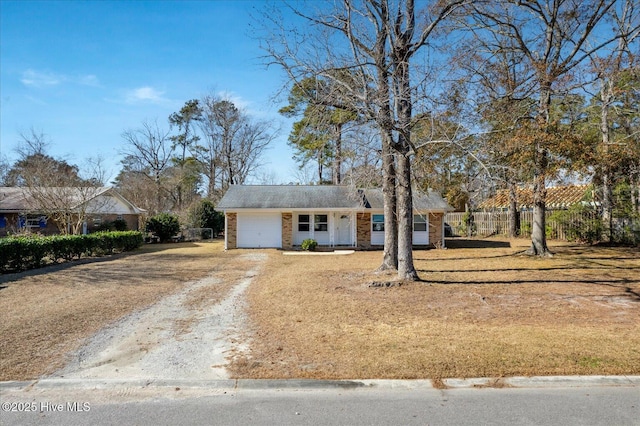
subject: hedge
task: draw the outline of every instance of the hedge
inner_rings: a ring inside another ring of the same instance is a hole
[[[117,252],[130,251],[140,247],[143,243],[142,233],[135,231],[116,231],[114,232],[101,232],[85,235],[60,235],[44,237],[40,236],[13,236],[0,239],[0,272],[19,271],[37,268],[49,262],[56,263],[86,257],[100,256]]]

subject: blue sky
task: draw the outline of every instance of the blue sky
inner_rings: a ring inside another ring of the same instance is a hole
[[[155,120],[168,128],[167,118],[187,101],[209,93],[225,94],[255,117],[281,123],[282,131],[267,154],[264,173],[271,174],[280,184],[292,181],[297,167],[291,159],[292,152],[286,142],[291,123],[276,112],[282,105],[270,101],[283,84],[284,76],[279,68],[265,68],[260,57],[263,53],[250,31],[251,20],[265,3],[261,1],[210,0],[206,1],[112,1],[0,0],[0,155],[12,162],[16,156],[14,150],[21,132],[28,132],[32,128],[47,135],[51,141],[50,154],[81,166],[86,157],[103,156],[112,178],[118,172],[123,131],[138,127],[144,119]]]

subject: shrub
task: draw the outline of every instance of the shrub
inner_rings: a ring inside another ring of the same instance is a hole
[[[89,240],[83,236],[71,235],[58,235],[49,237],[51,247],[50,256],[51,260],[57,262],[60,260],[64,260],[69,261],[75,258],[78,259],[83,255],[87,255],[90,250]]]
[[[302,250],[309,251],[313,251],[316,249],[317,245],[317,241],[316,241],[313,239],[306,239],[302,242],[301,246]]]
[[[213,231],[213,237],[217,236],[224,227],[224,217],[223,213],[215,210],[213,202],[209,200],[202,200],[189,211],[189,221],[194,228],[211,228]],[[209,238],[209,232],[202,232],[202,238],[204,239]]]
[[[101,224],[96,230],[97,232],[110,231],[126,231],[128,228],[127,222],[123,219],[117,219],[113,221],[108,221]]]
[[[0,239],[0,272],[26,270],[36,268],[44,265],[46,261],[55,262],[88,256],[107,254],[119,251],[128,251],[138,248],[143,244],[143,238],[141,232],[131,231],[124,231],[120,232],[103,232],[86,235],[59,235],[46,237],[38,236],[26,236],[8,237]]]
[[[177,216],[166,213],[161,213],[148,219],[146,223],[146,231],[155,234],[160,240],[160,242],[166,242],[180,231],[180,224]]]
[[[584,243],[592,244],[601,240],[604,228],[601,218],[587,206],[580,205],[576,205],[567,210],[555,212],[550,216],[549,220],[557,222],[566,230],[565,233],[569,241],[574,241]]]
[[[114,230],[117,231],[123,232],[128,230],[128,226],[126,221],[123,219],[117,219],[112,222]]]
[[[635,246],[640,246],[640,219],[637,218],[633,219],[618,219],[614,224],[612,235],[613,241],[619,244]]]
[[[462,223],[461,223],[459,228],[460,234],[464,236],[471,237],[475,235],[477,231],[477,227],[474,220],[474,216],[472,210],[467,210],[464,215],[462,219]]]

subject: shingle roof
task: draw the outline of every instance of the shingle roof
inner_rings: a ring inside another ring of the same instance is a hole
[[[35,207],[33,201],[26,198],[24,188],[12,187],[0,187],[0,211],[17,211],[30,210]]]
[[[57,192],[59,197],[69,197],[69,204],[76,206],[96,197],[100,196],[108,192],[119,197],[124,202],[130,205],[132,210],[137,214],[143,211],[129,202],[116,192],[110,187],[65,188],[59,187],[39,187],[36,191],[41,192],[49,191],[53,193]],[[17,187],[0,187],[0,211],[5,212],[21,212],[33,210],[37,210],[39,206],[27,188]]]
[[[362,206],[362,195],[357,191],[345,186],[315,186],[293,185],[231,185],[218,204],[217,209],[266,209],[271,208],[278,209],[299,208],[303,209],[326,208],[358,208]]]
[[[418,192],[414,191],[413,196],[413,206],[415,210],[433,210],[452,211],[454,210],[442,197],[439,193],[432,191],[426,192]],[[384,206],[382,189],[365,189],[366,199],[372,209],[382,209]]]
[[[362,209],[366,208],[383,209],[383,204],[382,190],[378,189],[357,189],[345,186],[322,185],[318,186],[298,185],[231,185],[216,207],[221,210],[238,209]],[[428,194],[414,194],[414,208],[420,210],[452,210],[439,194],[432,192]]]
[[[589,185],[567,185],[547,188],[546,207],[552,209],[558,209],[567,208],[582,201],[589,188]],[[509,205],[509,194],[508,190],[500,190],[496,195],[480,204],[480,209],[507,208]],[[533,192],[531,188],[517,188],[517,198],[519,208],[533,208]]]

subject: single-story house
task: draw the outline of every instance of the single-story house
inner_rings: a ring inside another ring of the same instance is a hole
[[[217,205],[217,209],[223,211],[225,216],[225,249],[266,247],[288,249],[298,246],[306,239],[315,239],[319,246],[336,247],[349,247],[361,249],[383,248],[384,240],[384,224],[383,197],[381,189],[356,189],[345,186],[264,185],[232,185]],[[431,246],[444,243],[444,213],[453,210],[440,195],[434,192],[426,194],[414,194],[414,219],[413,242],[415,246]]]
[[[563,210],[582,202],[586,199],[593,199],[592,188],[590,185],[565,185],[563,186],[555,186],[546,188],[547,193],[545,203],[546,210]],[[479,206],[480,210],[497,211],[508,211],[510,202],[509,197],[509,191],[506,189],[501,189],[494,196],[482,202]],[[529,187],[518,187],[516,190],[516,197],[519,211],[532,211],[534,206],[533,190]]]
[[[57,227],[44,211],[55,207],[50,207],[46,209],[41,207],[34,196],[36,192],[43,198],[47,198],[49,193],[52,205],[58,202],[68,207],[72,213],[81,211],[85,213],[86,217],[82,227],[83,234],[100,228],[104,224],[118,219],[126,221],[128,230],[140,230],[142,217],[146,211],[135,206],[111,187],[81,188],[36,188],[32,190],[20,187],[0,187],[0,236],[27,230],[47,235],[55,234],[59,232]]]

